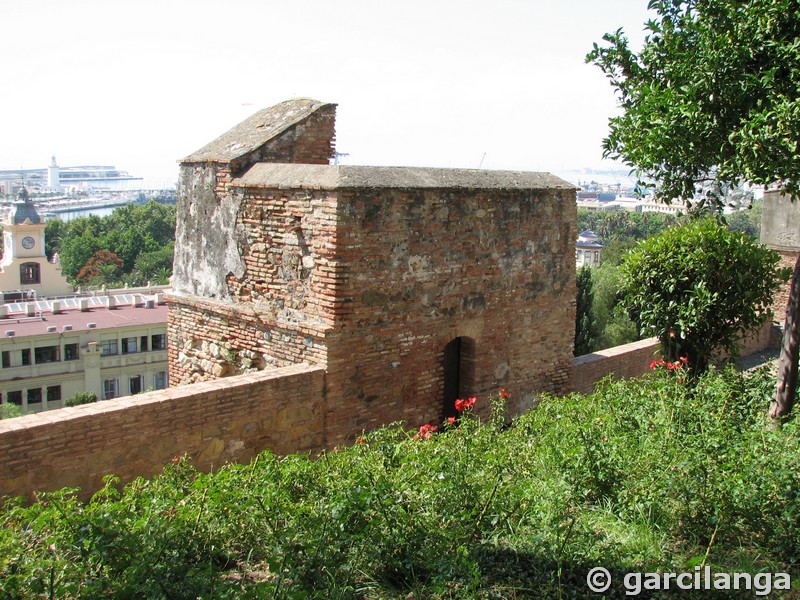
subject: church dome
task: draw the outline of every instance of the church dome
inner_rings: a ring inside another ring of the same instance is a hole
[[[40,224],[42,220],[33,203],[26,189],[22,188],[19,193],[17,202],[15,203],[14,216],[14,224]]]

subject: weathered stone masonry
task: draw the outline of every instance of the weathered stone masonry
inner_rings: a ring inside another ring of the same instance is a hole
[[[347,440],[363,430],[404,418],[411,426],[443,418],[454,396],[484,396],[505,385],[515,397],[514,412],[527,407],[535,391],[564,391],[572,359],[575,293],[573,243],[575,235],[574,187],[548,174],[470,170],[337,166],[326,164],[333,151],[332,106],[310,101],[291,101],[296,108],[287,124],[283,105],[259,113],[261,119],[285,119],[270,128],[272,138],[252,140],[252,118],[182,163],[174,286],[169,322],[171,383],[176,384],[205,380],[244,370],[308,362],[326,368],[323,427],[326,447]],[[241,144],[242,156],[221,151]],[[291,152],[292,144],[318,151]]]
[[[761,232],[761,242],[781,255],[780,266],[793,269],[800,254],[800,200],[793,201],[780,190],[770,190],[765,192]],[[776,293],[773,303],[774,318],[782,325],[785,319],[789,296],[790,282],[788,282]]]

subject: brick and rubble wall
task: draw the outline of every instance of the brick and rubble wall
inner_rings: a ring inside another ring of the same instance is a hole
[[[303,164],[318,164],[327,165],[335,156],[335,127],[336,105],[328,104],[317,109],[307,118],[289,128],[277,137],[245,156],[231,161],[230,170],[234,175],[238,175],[256,162],[290,163]]]
[[[285,366],[307,360],[316,364],[324,363],[322,344],[326,322],[324,318],[303,318],[301,322],[296,321],[298,302],[302,304],[310,268],[307,248],[312,242],[300,226],[308,209],[315,213],[311,220],[321,228],[326,226],[323,207],[306,207],[301,197],[280,207],[281,199],[247,196],[241,187],[231,184],[235,176],[254,163],[263,161],[311,164],[327,164],[334,157],[336,105],[325,105],[253,151],[229,161],[185,162],[181,164],[178,189],[176,239],[173,284],[176,293],[169,297],[168,337],[170,361],[170,385],[181,385],[261,368]],[[280,298],[273,296],[277,286],[266,282],[277,270],[289,293]],[[259,262],[264,256],[270,263]]]
[[[256,190],[242,192],[233,228],[239,236],[236,252],[242,268],[236,275],[229,273],[224,285],[226,301],[185,294],[172,294],[168,327],[170,342],[170,380],[174,384],[205,380],[253,368],[278,367],[303,362],[324,365],[326,361],[325,337],[334,320],[336,307],[341,304],[334,287],[337,275],[343,268],[332,255],[336,234],[336,199],[325,193],[312,194],[304,190]]]
[[[31,500],[34,491],[50,491],[66,487],[78,487],[83,500],[101,488],[105,475],[117,475],[123,483],[140,476],[149,477],[159,473],[165,464],[176,457],[188,455],[199,470],[208,471],[229,462],[245,462],[267,448],[281,454],[320,450],[324,444],[322,426],[323,412],[324,370],[306,363],[270,372],[260,372],[53,411],[0,421],[0,451],[3,457],[3,467],[0,471],[0,496],[23,496]]]
[[[793,200],[781,190],[767,190],[764,194],[764,201],[762,217],[760,241],[781,256],[780,267],[788,268],[793,271],[800,252],[800,199]],[[791,283],[789,280],[774,296],[772,308],[774,314],[774,318],[780,325],[784,324],[788,302]]]
[[[779,289],[774,296],[772,308],[774,316],[773,319],[782,326],[784,325],[789,300],[790,284],[791,280]],[[779,265],[782,268],[787,268],[793,271],[800,255],[800,250],[781,249],[777,251],[781,258]]]
[[[481,397],[480,411],[487,410],[486,396],[504,386],[512,393],[511,413],[518,413],[532,403],[534,393],[542,391],[560,392],[566,388],[572,361],[576,293],[574,269],[575,212],[572,191],[468,190],[459,189],[393,190],[339,190],[339,235],[335,258],[348,267],[340,279],[340,297],[344,300],[335,329],[328,335],[326,432],[329,443],[337,443],[381,424],[402,419],[414,427],[427,422],[438,423],[443,415],[444,347],[457,336],[466,341],[462,356],[469,372],[462,374],[462,395]]]

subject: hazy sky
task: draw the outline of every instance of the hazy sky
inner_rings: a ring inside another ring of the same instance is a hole
[[[44,167],[55,154],[60,165],[109,164],[146,178],[171,182],[177,179],[178,161],[257,110],[289,98],[308,97],[338,104],[337,149],[350,155],[341,162],[351,164],[464,167],[545,171],[602,166],[600,145],[616,103],[612,89],[598,68],[584,63],[585,55],[604,33],[623,27],[639,47],[648,0],[404,0],[393,2],[374,0],[157,0],[0,0],[1,107],[0,169]]]

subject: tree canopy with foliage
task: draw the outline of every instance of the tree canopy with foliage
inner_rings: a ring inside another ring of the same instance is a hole
[[[753,331],[769,318],[769,309],[774,292],[788,276],[778,269],[779,258],[778,254],[756,243],[746,235],[731,231],[711,217],[705,217],[667,230],[642,242],[626,258],[622,266],[624,301],[633,319],[639,322],[642,331],[658,337],[666,357],[673,362],[685,356],[695,371],[704,372],[715,350],[721,349],[736,356],[738,342],[749,332]]]
[[[620,159],[634,168],[641,178],[655,181],[657,195],[668,202],[677,198],[694,199],[719,207],[725,191],[744,182],[767,186],[780,185],[794,198],[800,193],[800,0],[650,0],[648,8],[656,14],[647,23],[643,49],[634,53],[622,29],[604,36],[604,45],[595,44],[587,59],[601,68],[617,92],[622,113],[610,119],[610,131],[603,143],[604,157]],[[797,382],[800,341],[800,261],[798,257],[792,285],[779,366],[779,381],[771,413],[774,418],[785,418],[791,409]]]
[[[593,298],[591,269],[588,265],[584,265],[578,272],[577,277],[577,284],[578,292],[576,312],[576,330],[574,344],[574,354],[577,356],[587,354],[594,349],[595,341],[595,324],[592,310]]]
[[[632,51],[622,29],[603,37],[609,46],[595,45],[587,59],[600,66],[618,92],[622,114],[610,119],[610,133],[603,143],[605,157],[620,158],[658,184],[658,193],[668,198],[693,198],[700,188],[707,192],[706,199],[715,199],[720,188],[745,181],[763,185],[781,183],[791,195],[800,191],[800,4],[797,0],[650,0],[649,7],[657,16],[648,22],[644,48],[637,54]]]
[[[81,284],[118,282],[141,286],[150,280],[165,281],[171,275],[175,225],[175,207],[151,201],[143,205],[129,204],[116,208],[109,216],[102,218],[96,216],[84,217],[65,222],[55,219],[49,221],[45,231],[48,256],[59,253],[63,272],[67,278]],[[112,269],[103,266],[112,263],[116,266]]]

